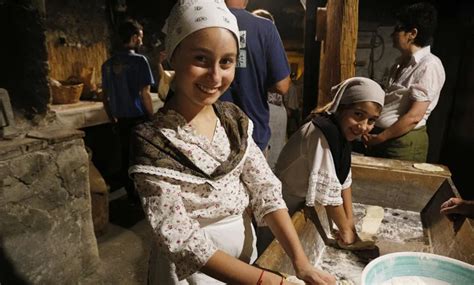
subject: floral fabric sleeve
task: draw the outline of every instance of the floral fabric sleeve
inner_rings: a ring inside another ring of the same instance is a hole
[[[264,216],[269,213],[281,209],[286,209],[286,205],[282,197],[281,188],[281,183],[271,170],[263,154],[251,137],[249,140],[249,152],[244,164],[241,178],[247,189],[250,194],[250,204],[256,219],[259,226],[265,226],[263,219]]]
[[[200,269],[217,250],[213,243],[205,237],[204,233],[200,228],[199,223],[188,216],[182,201],[180,188],[179,186],[150,175],[140,174],[135,174],[134,178],[136,187],[141,197],[145,214],[153,230],[155,240],[160,251],[164,253],[176,266],[176,271],[178,279],[182,280]]]

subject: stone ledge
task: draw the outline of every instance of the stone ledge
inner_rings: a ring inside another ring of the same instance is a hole
[[[43,130],[33,131],[29,132],[26,136],[30,138],[33,138],[47,141],[49,145],[70,140],[83,138],[85,136],[84,132],[79,130],[73,129],[49,129],[47,130]]]
[[[102,102],[92,101],[79,101],[79,103],[55,105],[49,105],[49,109],[56,115],[58,122],[66,127],[78,129],[104,124],[111,123],[107,115]],[[158,96],[157,93],[151,93],[151,96],[154,113],[165,104]]]
[[[82,139],[84,136],[84,132],[79,130],[71,129],[49,129],[45,130],[30,131],[24,138],[17,138],[10,140],[0,140],[0,161],[2,161],[16,157],[27,153],[44,149],[49,145],[76,139]]]
[[[0,141],[0,161],[10,159],[22,155],[26,153],[43,149],[47,147],[48,143],[45,141],[29,138],[20,138],[18,139],[8,140],[4,140]]]

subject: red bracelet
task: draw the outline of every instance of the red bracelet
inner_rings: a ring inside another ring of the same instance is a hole
[[[284,279],[283,275],[280,283],[280,285],[283,285]]]
[[[263,277],[265,270],[262,270],[262,271],[258,280],[256,284],[259,285],[261,285],[263,281],[262,277]]]

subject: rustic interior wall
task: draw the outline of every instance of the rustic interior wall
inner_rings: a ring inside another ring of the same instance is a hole
[[[56,130],[49,132],[36,131],[30,133],[29,137],[12,141],[0,141],[0,247],[3,260],[12,270],[2,274],[6,275],[16,273],[16,277],[32,284],[78,284],[82,279],[94,274],[99,267],[98,251],[92,224],[88,169],[89,160],[82,139],[82,132],[71,130]],[[0,276],[11,281],[13,277]]]
[[[35,1],[21,0],[17,1],[11,0],[7,0],[0,4],[0,33],[2,37],[2,43],[0,47],[0,87],[7,89],[10,95],[12,105],[18,109],[24,110],[26,115],[31,118],[35,114],[42,114],[46,112],[49,98],[49,89],[47,83],[47,76],[48,70],[47,55],[45,43],[45,27],[44,20],[33,2]]]
[[[96,84],[101,82],[100,69],[102,64],[108,57],[108,51],[110,44],[110,34],[108,25],[105,1],[96,1],[92,0],[80,1],[70,1],[50,0],[46,2],[46,40],[48,51],[48,58],[50,66],[50,76],[57,80],[66,80],[71,76],[80,77],[83,68],[93,68],[94,72],[93,78]]]
[[[474,56],[473,52],[474,46],[474,3],[469,7],[464,7],[456,11],[455,15],[446,20],[446,24],[440,32],[438,41],[440,45],[436,50],[440,56],[446,69],[446,81],[442,95],[436,108],[428,121],[430,140],[435,142],[430,144],[430,156],[444,164],[448,165],[453,173],[453,180],[461,195],[466,199],[474,199],[474,191],[472,187],[472,173],[470,164],[474,161],[474,112],[474,80]],[[453,30],[457,30],[460,34],[453,34]]]

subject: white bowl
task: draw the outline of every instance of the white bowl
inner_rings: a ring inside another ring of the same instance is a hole
[[[364,285],[381,285],[385,282],[394,278],[399,279],[403,277],[416,276],[406,285],[421,284],[428,284],[432,285],[439,284],[468,285],[474,284],[474,266],[464,262],[451,258],[435,254],[416,252],[400,252],[383,255],[370,262],[363,270],[361,284]],[[415,282],[420,280],[420,284]],[[387,284],[391,284],[389,281]]]

